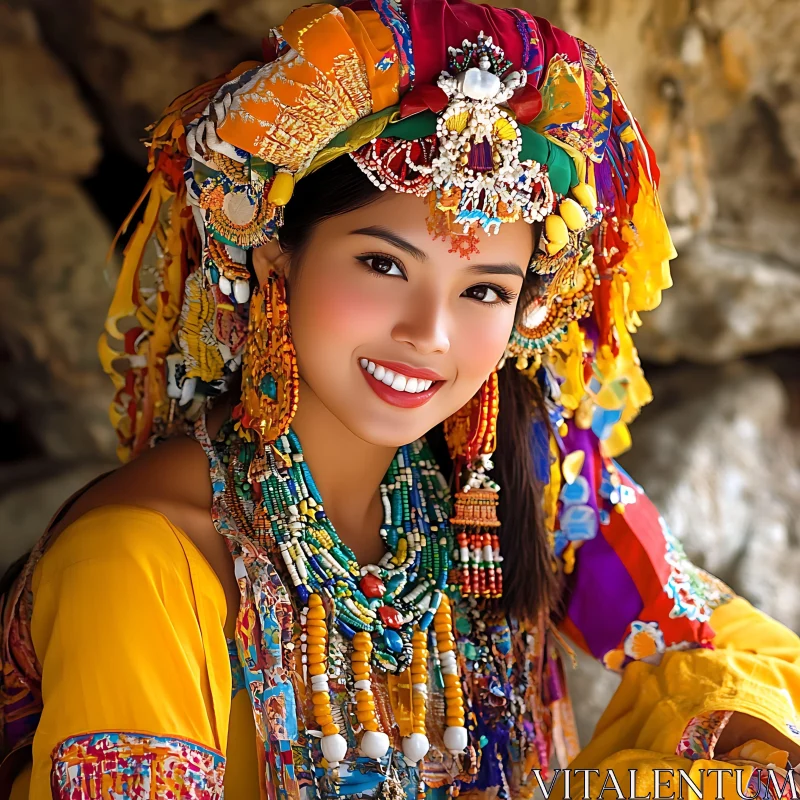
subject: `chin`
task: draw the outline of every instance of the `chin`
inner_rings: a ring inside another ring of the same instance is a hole
[[[405,411],[396,415],[394,419],[382,415],[381,418],[367,419],[365,414],[356,419],[348,420],[345,423],[352,433],[364,441],[377,446],[397,448],[410,443],[425,435],[438,421],[427,423],[428,415],[416,414],[417,419],[413,421],[410,417],[415,415],[413,411]]]

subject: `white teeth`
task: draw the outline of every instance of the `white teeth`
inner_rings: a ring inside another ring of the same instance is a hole
[[[405,376],[401,374],[397,374],[394,380],[391,384],[391,388],[392,388],[398,391],[404,391],[406,386],[407,380]]]
[[[404,391],[408,393],[420,393],[429,389],[432,385],[433,381],[416,378],[406,376],[392,371],[365,358],[358,359],[361,367],[374,376],[376,379],[398,391]]]

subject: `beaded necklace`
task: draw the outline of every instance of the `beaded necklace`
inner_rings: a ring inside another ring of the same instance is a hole
[[[467,731],[464,725],[464,701],[458,673],[450,605],[446,592],[454,542],[448,519],[448,489],[423,439],[399,448],[379,489],[385,517],[380,532],[387,551],[378,564],[360,567],[352,550],[340,538],[326,514],[296,434],[291,429],[265,449],[265,469],[257,475],[262,502],[253,520],[277,545],[303,609],[301,613],[303,664],[306,682],[311,687],[314,715],[322,735],[321,748],[331,770],[346,756],[347,745],[332,714],[327,669],[330,622],[353,643],[352,666],[356,692],[356,715],[364,730],[359,747],[365,756],[379,760],[389,749],[389,737],[379,730],[370,680],[372,667],[404,677],[411,687],[410,704],[411,732],[403,738],[403,752],[409,762],[418,763],[430,749],[425,727],[429,641],[433,645],[444,681],[447,728],[443,739],[448,750],[457,754],[467,747]],[[333,609],[330,616],[323,598],[328,598]]]

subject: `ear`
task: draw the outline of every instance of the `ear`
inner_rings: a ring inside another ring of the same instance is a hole
[[[276,237],[265,244],[253,249],[252,256],[253,268],[260,287],[264,285],[270,274],[277,273],[284,277],[288,277],[289,263],[289,254],[282,252]]]

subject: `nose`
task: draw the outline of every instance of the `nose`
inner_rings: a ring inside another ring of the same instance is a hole
[[[397,342],[411,345],[415,351],[422,355],[444,354],[449,351],[448,313],[444,299],[430,296],[422,297],[419,292],[403,309],[402,314],[392,329],[392,338]]]

